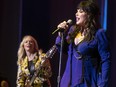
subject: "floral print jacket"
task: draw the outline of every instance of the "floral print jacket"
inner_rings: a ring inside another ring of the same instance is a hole
[[[50,61],[47,59],[42,58],[44,57],[39,56],[35,56],[33,60],[32,61],[34,65],[34,69],[35,71],[39,68],[41,68],[39,71],[38,75],[35,79],[33,83],[33,86],[31,87],[52,87],[50,86],[49,77],[51,77],[52,74],[51,69]],[[29,64],[27,56],[23,59],[23,62],[22,63],[18,65],[17,80],[17,87],[27,87],[25,86],[27,83],[27,81],[31,80],[29,79],[31,75],[31,71],[30,73],[28,66],[29,66]],[[43,86],[44,84],[45,81],[47,84],[47,86]],[[44,54],[41,55],[44,56]]]

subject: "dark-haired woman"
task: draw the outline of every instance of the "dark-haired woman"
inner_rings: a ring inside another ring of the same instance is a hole
[[[87,0],[79,3],[78,7],[77,5],[77,10],[75,15],[76,19],[76,24],[70,27],[70,29],[66,22],[67,21],[64,21],[58,25],[58,28],[64,29],[68,31],[68,33],[65,32],[65,37],[66,35],[64,42],[64,47],[68,47],[63,49],[66,50],[67,50],[68,58],[65,70],[61,80],[60,87],[108,87],[109,72],[110,66],[110,55],[108,42],[107,38],[106,33],[103,28],[102,29],[99,22],[99,18],[100,14],[99,9],[96,3],[91,0]],[[56,39],[56,44],[59,49],[60,49],[61,35],[62,34],[58,33],[58,37]]]

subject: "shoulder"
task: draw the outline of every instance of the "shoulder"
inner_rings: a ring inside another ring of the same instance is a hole
[[[106,36],[106,32],[103,28],[99,28],[101,29],[98,29],[95,36],[98,37],[102,37]]]
[[[25,66],[23,65],[27,64],[28,59],[26,55],[25,57],[17,61],[17,65],[20,66]]]
[[[104,46],[108,45],[108,39],[106,33],[107,32],[103,29],[99,29],[96,33],[96,36],[97,40],[100,44],[100,45]]]
[[[104,32],[106,31],[102,28],[101,28],[97,30],[96,34],[106,33]]]

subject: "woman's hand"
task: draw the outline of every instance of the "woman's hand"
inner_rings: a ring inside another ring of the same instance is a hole
[[[66,21],[64,21],[60,23],[57,27],[57,28],[64,29],[64,30],[68,29],[68,25]]]
[[[66,21],[64,21],[60,23],[57,27],[59,29],[64,29],[64,31],[67,31],[68,27],[68,25]],[[58,35],[61,36],[61,34],[62,33],[58,32]]]

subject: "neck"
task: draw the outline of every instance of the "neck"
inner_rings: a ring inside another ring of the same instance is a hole
[[[80,31],[82,35],[86,35],[86,34],[88,30],[88,28],[80,27]]]
[[[35,56],[35,53],[26,52],[27,57],[29,61],[33,60]]]

